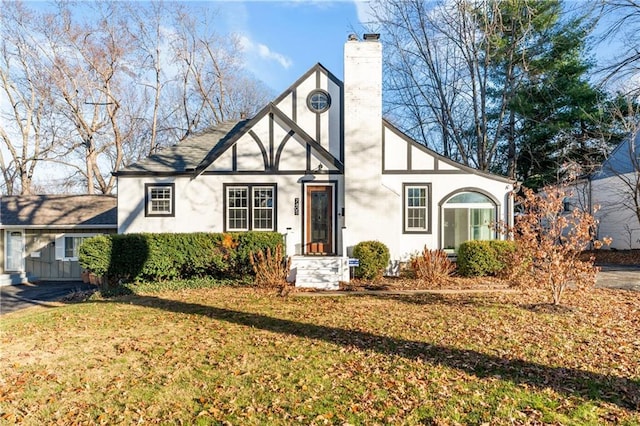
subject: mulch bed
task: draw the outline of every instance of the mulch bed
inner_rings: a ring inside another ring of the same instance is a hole
[[[485,277],[467,278],[456,276],[452,276],[446,280],[438,283],[425,283],[420,280],[409,277],[384,277],[377,281],[372,283],[371,281],[354,279],[349,282],[342,285],[340,290],[351,291],[380,290],[380,291],[401,290],[440,290],[444,289],[461,290],[471,289],[480,290],[506,289],[510,287],[508,283],[500,278],[492,277]],[[640,250],[620,250],[604,249],[602,250],[585,251],[583,257],[586,261],[591,255],[595,256],[595,265],[611,264],[626,265],[640,265]]]

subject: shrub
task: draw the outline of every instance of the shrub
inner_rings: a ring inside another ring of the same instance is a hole
[[[353,257],[359,259],[359,266],[355,268],[354,274],[358,278],[369,279],[373,279],[373,280],[381,278],[389,263],[390,257],[389,251],[386,245],[378,241],[363,241],[354,246],[353,251]]]
[[[233,238],[235,245],[232,258],[235,274],[244,275],[252,273],[253,269],[250,262],[251,254],[258,251],[264,250],[268,247],[274,252],[276,247],[283,244],[283,239],[282,235],[276,232],[260,232],[251,231],[247,232],[230,234]]]
[[[270,247],[256,252],[249,257],[250,263],[255,273],[255,277],[254,281],[255,285],[261,288],[273,289],[277,289],[281,295],[285,296],[290,288],[290,284],[286,281],[289,275],[291,263],[291,258],[284,256],[283,244],[278,244],[273,252]]]
[[[461,244],[458,250],[457,257],[458,272],[463,276],[474,277],[499,274],[510,264],[510,257],[515,251],[515,245],[512,241],[489,240],[484,241],[474,240],[470,240]]]
[[[273,251],[277,245],[282,243],[282,236],[275,232],[248,232],[231,234],[213,233],[154,234],[149,233],[100,236],[94,242],[90,239],[86,241],[86,249],[80,251],[80,262],[83,267],[97,275],[107,275],[110,281],[148,281],[174,279],[183,279],[208,276],[213,277],[246,275],[253,272],[250,262],[250,253],[270,247]]]
[[[461,276],[474,277],[489,275],[497,268],[497,261],[495,258],[495,253],[491,252],[488,241],[469,240],[461,244],[457,252],[457,261],[458,271]]]
[[[106,275],[109,269],[112,255],[112,239],[106,235],[99,235],[87,239],[83,241],[79,248],[79,262],[82,269],[89,271],[99,276],[103,276]]]
[[[425,246],[422,253],[412,257],[410,261],[411,268],[418,279],[422,281],[424,285],[438,285],[444,283],[451,275],[455,268],[445,252],[442,250],[430,250]]]
[[[514,241],[490,240],[489,244],[491,248],[495,253],[496,265],[497,267],[493,274],[501,276],[508,273],[517,265],[514,265],[515,259],[516,245]]]

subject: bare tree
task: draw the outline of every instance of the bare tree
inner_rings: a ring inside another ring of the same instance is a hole
[[[136,66],[142,71],[138,73],[138,82],[144,104],[150,106],[147,111],[141,112],[147,130],[137,136],[146,139],[147,149],[137,154],[153,155],[160,147],[159,134],[161,130],[160,121],[166,117],[161,117],[161,109],[166,87],[172,82],[173,76],[168,76],[163,69],[163,60],[165,64],[169,54],[166,31],[168,17],[172,12],[163,1],[150,3],[146,8],[137,7],[140,5],[124,4],[125,9],[132,21],[130,26],[131,36],[136,46]]]
[[[623,81],[622,86],[625,90],[637,93],[640,88],[635,84],[626,84],[636,78],[640,72],[640,39],[638,35],[640,28],[640,2],[636,0],[599,0],[599,8],[594,7],[593,12],[605,26],[600,39],[600,43],[606,46],[613,41],[625,47],[616,50],[616,54],[606,63],[602,65],[600,71],[604,84],[611,83],[619,84]]]
[[[3,3],[0,82],[2,92],[0,136],[4,148],[0,150],[0,167],[4,180],[5,191],[29,193],[36,165],[44,159],[55,164],[63,179],[50,185],[76,191],[80,185],[86,192],[112,193],[115,185],[114,173],[125,165],[155,152],[160,147],[174,144],[193,133],[227,120],[236,120],[243,113],[251,114],[266,103],[269,90],[243,69],[243,53],[237,37],[218,35],[211,29],[216,26],[215,15],[195,10],[194,6],[157,3],[139,4],[105,1],[79,4],[59,2],[54,13],[37,13],[21,3]]]
[[[62,5],[56,13],[46,15],[41,30],[46,41],[41,52],[51,66],[51,80],[56,99],[56,106],[60,112],[60,119],[69,122],[69,132],[55,161],[76,170],[83,178],[88,194],[97,191],[107,194],[112,192],[116,180],[111,173],[123,166],[124,148],[136,129],[136,123],[124,107],[134,96],[129,89],[131,71],[128,66],[133,44],[129,33],[122,30],[127,24],[117,4],[95,3],[95,16],[91,23],[78,24],[72,20],[72,12],[67,5]]]
[[[47,77],[38,60],[37,41],[32,38],[32,23],[37,19],[32,12],[26,9],[19,3],[3,3],[0,19],[0,33],[2,40],[0,46],[0,89],[5,100],[0,106],[0,139],[8,154],[6,159],[0,147],[0,167],[4,181],[4,189],[7,194],[30,194],[36,167],[48,154],[52,144],[50,129],[48,129],[50,112],[47,105],[50,100]]]
[[[181,100],[176,116],[175,136],[181,141],[194,132],[225,121],[238,119],[242,113],[251,114],[266,103],[269,92],[262,84],[243,70],[243,59],[239,38],[233,35],[222,36],[213,31],[215,17],[208,13],[193,13],[193,11],[181,10],[175,13],[174,33],[171,44],[175,62],[178,66],[179,84],[175,86],[174,93],[178,93]]]
[[[465,0],[425,2],[419,0],[378,1],[373,9],[389,36],[391,47],[387,65],[389,72],[388,86],[392,94],[391,106],[403,109],[411,130],[429,146],[428,133],[432,130],[440,134],[440,141],[435,148],[469,165],[488,170],[494,160],[501,139],[507,133],[514,134],[515,117],[508,114],[509,103],[513,98],[519,76],[518,67],[523,67],[523,45],[527,42],[531,16],[526,11],[526,2],[522,4],[523,11],[513,11],[507,20],[499,2],[472,2]],[[515,149],[510,149],[510,162],[515,163]],[[512,163],[509,167],[511,176],[515,171]],[[496,79],[495,69],[502,74]]]
[[[440,152],[466,164],[487,171],[499,171],[513,178],[522,172],[517,168],[522,146],[531,145],[547,160],[555,154],[554,135],[538,131],[563,112],[577,110],[576,103],[586,98],[577,95],[583,73],[588,69],[580,50],[591,26],[579,13],[565,17],[561,0],[515,0],[503,1],[443,0],[428,2],[417,0],[380,0],[372,7],[392,48],[386,50],[387,68],[386,94],[393,115],[401,118],[410,134]],[[574,126],[575,117],[571,116],[562,122],[560,130]],[[527,138],[526,124],[530,128],[540,126],[528,133],[542,135],[536,139]],[[582,92],[590,90],[588,85]]]

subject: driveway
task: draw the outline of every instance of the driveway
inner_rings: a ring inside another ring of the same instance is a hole
[[[636,265],[601,265],[601,270],[598,275],[596,285],[596,287],[605,288],[619,289],[640,291],[640,266]]]
[[[95,289],[95,285],[82,283],[81,281],[61,282],[50,282],[40,282],[36,284],[27,284],[0,286],[0,314],[4,314],[28,307],[38,305],[47,306],[51,302],[58,300],[74,292]]]

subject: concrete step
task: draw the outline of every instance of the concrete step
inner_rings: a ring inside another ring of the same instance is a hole
[[[37,277],[31,275],[23,272],[19,272],[15,273],[10,273],[0,274],[0,286],[24,284],[35,281],[37,281]]]
[[[295,281],[296,287],[312,288],[330,290],[338,290],[340,281],[349,281],[349,275],[348,262],[347,258],[337,257],[309,256],[294,256],[292,259],[290,278],[291,282]]]

